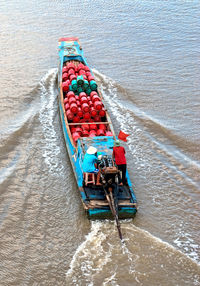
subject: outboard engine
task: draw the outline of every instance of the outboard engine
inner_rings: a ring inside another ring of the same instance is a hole
[[[111,155],[104,155],[102,158],[100,163],[99,164],[101,171],[101,177],[103,185],[110,186],[110,188],[112,184],[118,182],[118,176],[117,176],[119,171],[118,170],[117,166],[115,165]]]
[[[106,194],[106,197],[109,203],[110,207],[111,210],[116,220],[118,229],[119,231],[120,237],[122,240],[122,236],[119,223],[118,220],[118,194],[119,190],[118,183],[118,175],[119,171],[112,158],[112,156],[106,155],[104,155],[101,160],[100,164],[99,164],[101,171],[101,177],[103,185],[104,190]]]

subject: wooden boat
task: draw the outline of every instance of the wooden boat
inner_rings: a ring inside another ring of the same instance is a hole
[[[91,81],[95,81],[93,73],[88,66],[80,44],[78,38],[61,38],[59,41],[59,55],[60,61],[59,66],[58,79],[59,97],[58,95],[60,116],[66,145],[71,163],[77,183],[83,206],[89,218],[96,218],[100,219],[113,217],[113,208],[115,208],[115,216],[117,213],[118,218],[133,218],[137,210],[137,204],[135,195],[131,183],[128,172],[126,174],[127,184],[119,187],[116,174],[116,166],[112,165],[105,166],[102,179],[103,185],[98,187],[94,182],[86,184],[82,168],[83,158],[89,146],[94,146],[102,155],[105,162],[112,162],[112,149],[117,138],[114,131],[110,118],[105,108],[103,117],[95,117],[89,116],[90,120],[77,118],[77,111],[73,114],[74,118],[69,116],[69,101],[68,94],[71,89],[72,92],[72,81],[76,79],[75,85],[79,79],[83,80],[81,85],[83,90],[84,83],[86,83],[85,87],[91,92],[90,87]],[[81,126],[84,130],[84,126],[91,127],[92,124],[98,126],[105,126],[103,136],[94,136],[95,132],[91,136],[87,134],[81,134],[80,130]],[[81,88],[77,90],[78,86],[74,85],[76,101],[79,101]],[[95,90],[103,106],[105,106],[102,96],[97,86],[96,91],[93,85],[93,92]],[[112,205],[108,195],[109,190],[113,190],[114,198],[113,196],[114,205]],[[85,91],[88,100],[90,101],[89,94]],[[73,67],[74,71],[70,71],[70,67]],[[95,122],[91,118],[96,118]],[[78,127],[79,132],[76,131]],[[87,83],[88,79],[89,87]]]

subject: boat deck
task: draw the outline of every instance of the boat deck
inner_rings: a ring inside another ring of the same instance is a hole
[[[92,185],[90,186],[85,186],[84,188],[85,194],[88,200],[94,200],[92,199],[99,200],[106,200],[105,193],[102,187]],[[128,186],[119,186],[118,199],[121,200],[130,200],[131,198],[130,192]]]
[[[135,214],[137,210],[136,199],[129,176],[128,171],[126,173],[127,185],[119,186],[116,172],[111,172],[112,155],[114,143],[117,138],[111,120],[104,103],[103,97],[99,89],[93,73],[88,65],[77,37],[73,38],[61,38],[59,41],[59,52],[60,62],[58,79],[60,92],[59,99],[59,105],[63,131],[67,148],[74,172],[84,208],[89,218],[113,218],[113,213],[108,192],[113,192],[114,200],[116,204],[119,218],[132,218]],[[98,186],[90,184],[86,186],[84,179],[85,174],[82,167],[85,154],[90,146],[96,147],[98,155],[102,155],[102,162],[98,163],[101,169],[105,165],[109,170],[102,172],[101,177],[101,182],[104,186]]]

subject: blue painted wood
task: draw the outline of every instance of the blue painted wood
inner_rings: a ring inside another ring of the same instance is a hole
[[[81,198],[85,209],[89,218],[104,218],[111,217],[111,212],[109,207],[95,208],[89,208],[88,205],[89,201],[85,189],[83,182],[83,175],[82,164],[84,156],[84,153],[87,149],[91,145],[97,148],[98,151],[102,153],[102,155],[111,155],[114,142],[117,138],[113,136],[87,137],[83,137],[77,141],[76,147],[73,142],[68,124],[64,114],[63,95],[61,86],[62,82],[62,71],[63,63],[67,61],[73,60],[77,60],[87,65],[87,62],[85,58],[81,47],[77,38],[67,39],[69,38],[63,38],[59,43],[59,54],[60,60],[58,76],[59,102],[59,108],[62,127],[65,140],[66,146],[69,156],[74,173],[80,193]],[[122,206],[119,210],[119,218],[129,218],[134,216],[137,210],[136,206],[132,206],[130,207],[126,206]],[[130,203],[137,203],[136,198],[132,186],[128,172],[126,174],[131,196]],[[92,197],[98,199],[97,195]]]

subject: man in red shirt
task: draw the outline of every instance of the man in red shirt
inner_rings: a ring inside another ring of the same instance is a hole
[[[118,139],[116,142],[115,140],[115,146],[113,148],[113,154],[112,154],[116,164],[119,170],[122,171],[122,180],[121,182],[121,178],[119,175],[119,181],[120,185],[122,185],[126,183],[126,165],[125,150],[123,146],[120,146],[120,143]]]

